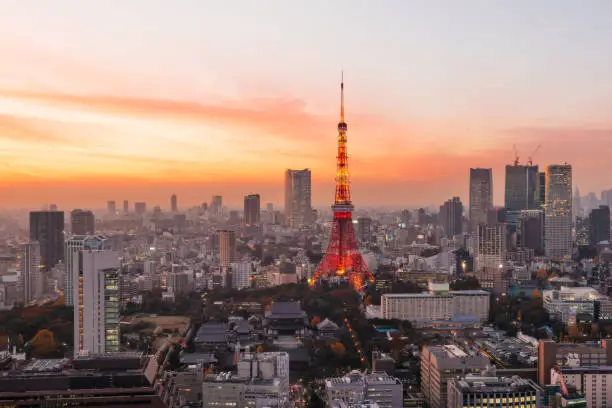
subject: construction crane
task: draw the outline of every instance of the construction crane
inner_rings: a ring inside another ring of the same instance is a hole
[[[513,147],[515,159],[514,160],[514,164],[516,167],[519,163],[519,157],[517,149],[515,144],[514,143]]]
[[[533,165],[533,161],[532,159],[540,149],[541,147],[540,143],[529,156],[528,158],[528,162],[531,167]]]

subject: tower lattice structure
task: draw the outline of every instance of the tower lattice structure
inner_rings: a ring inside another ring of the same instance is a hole
[[[350,181],[348,166],[347,141],[347,126],[344,116],[344,85],[342,80],[341,85],[341,98],[340,121],[338,125],[338,141],[335,201],[332,207],[333,211],[333,222],[329,244],[324,257],[320,263],[311,281],[314,284],[324,278],[329,278],[335,276],[346,278],[357,291],[361,291],[366,281],[374,281],[374,277],[365,263],[359,250],[353,226],[352,215],[354,208],[351,200]]]

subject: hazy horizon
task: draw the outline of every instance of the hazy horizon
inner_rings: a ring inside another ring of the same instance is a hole
[[[459,195],[467,207],[469,167],[493,167],[495,204],[503,204],[504,166],[514,161],[513,144],[517,145],[522,164],[539,143],[543,146],[533,161],[541,166],[565,162],[573,164],[574,184],[584,193],[612,188],[609,154],[612,137],[612,79],[612,57],[600,51],[612,48],[612,29],[607,18],[612,12],[612,2],[591,0],[588,7],[572,1],[474,1],[468,6],[451,1],[430,2],[390,0],[383,2],[351,1],[295,3],[238,1],[227,3],[180,0],[175,2],[121,1],[87,4],[75,0],[0,2],[0,141],[0,180],[1,208],[37,208],[44,203],[54,203],[63,208],[103,208],[107,200],[115,200],[119,209],[123,199],[167,207],[170,195],[176,192],[180,205],[205,202],[218,193],[230,207],[240,207],[244,194],[259,193],[265,202],[282,203],[284,169],[311,168],[313,176],[313,206],[329,206],[333,200],[340,71],[344,69],[350,163],[355,207],[425,207]]]

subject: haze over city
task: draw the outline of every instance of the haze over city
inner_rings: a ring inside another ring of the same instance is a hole
[[[612,103],[612,60],[604,51],[612,47],[609,19],[612,3],[593,0],[588,8],[571,1],[473,2],[468,9],[458,2],[389,1],[379,7],[368,1],[292,2],[111,1],[95,3],[61,0],[46,2],[0,0],[0,188],[3,207],[35,207],[52,202],[64,207],[101,207],[110,199],[166,204],[170,194],[176,193],[183,204],[195,204],[221,193],[227,205],[240,206],[245,193],[259,192],[264,202],[282,203],[284,169],[311,168],[314,206],[327,206],[333,200],[340,72],[344,70],[351,175],[356,206],[412,206],[438,204],[454,194],[467,199],[469,167],[493,167],[495,202],[503,203],[504,165],[514,162],[513,144],[517,145],[522,164],[538,144],[542,145],[533,163],[572,163],[574,184],[584,191],[599,191],[611,187],[603,176],[612,170],[609,158],[612,129],[609,107]]]

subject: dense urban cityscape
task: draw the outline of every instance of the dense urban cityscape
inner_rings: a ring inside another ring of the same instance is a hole
[[[401,2],[328,4],[310,8],[244,2],[225,9],[221,2],[177,7],[138,0],[113,7],[56,0],[54,8],[0,5],[0,252],[0,407],[334,408],[612,408],[612,186],[609,163],[612,141],[607,110],[597,122],[593,107],[609,106],[610,88],[599,82],[589,50],[596,50],[598,68],[608,62],[601,55],[609,21],[589,12],[562,5],[541,9],[516,0],[511,7],[480,9],[447,2],[443,11]],[[262,73],[283,81],[267,59],[284,70],[322,80],[317,90],[299,100],[285,96],[309,86],[308,80],[286,92],[254,77]],[[534,88],[547,77],[560,93],[548,92],[551,107],[541,107],[537,95],[516,90]],[[402,106],[400,122],[389,107],[409,88],[423,109]],[[217,74],[196,75],[199,47],[214,36],[203,69],[218,66]],[[69,44],[90,56],[96,71],[53,55],[71,55]],[[236,72],[232,85],[250,98],[218,92],[223,72]],[[346,58],[351,53],[366,57],[346,60],[346,72],[310,61]],[[389,75],[353,94],[353,87],[371,78],[377,64]],[[568,31],[570,10],[590,24]],[[39,58],[26,45],[35,38],[48,53]],[[256,182],[264,174],[277,182],[268,191]],[[602,95],[579,92],[589,80]],[[501,130],[489,139],[489,115]],[[427,127],[442,117],[466,119]],[[333,88],[316,75],[338,76]],[[422,78],[396,85],[396,78],[418,75]],[[539,24],[555,35],[532,35]],[[233,64],[231,54],[246,56],[247,63]],[[586,98],[593,115],[583,119]],[[402,183],[414,175],[418,188]],[[137,86],[156,90],[143,97]],[[122,82],[118,72],[130,73],[132,79]],[[332,201],[319,206],[317,194]],[[568,58],[566,48],[583,52]],[[375,104],[379,113],[362,114]],[[412,50],[406,61],[400,47]],[[358,29],[343,31],[356,20]],[[283,98],[265,99],[274,91]],[[437,195],[434,205],[421,205]]]
[[[469,196],[466,209],[460,197],[451,197],[438,207],[379,212],[355,209],[351,200],[348,164],[348,142],[342,82],[335,198],[332,221],[325,210],[315,210],[311,203],[311,170],[285,170],[285,205],[279,210],[271,202],[262,207],[260,194],[245,195],[243,211],[226,208],[220,194],[196,207],[181,208],[178,195],[170,195],[167,208],[147,208],[147,203],[109,200],[104,211],[47,209],[29,212],[26,228],[18,213],[3,216],[0,286],[0,367],[0,403],[4,406],[73,406],[88,405],[125,406],[134,401],[148,406],[185,407],[247,406],[262,407],[318,406],[345,407],[606,407],[607,376],[612,377],[612,355],[607,342],[612,333],[611,222],[612,189],[582,197],[572,184],[572,164],[535,165],[535,151],[524,165],[517,158],[506,166],[504,207],[494,206],[492,168],[466,168]]]

